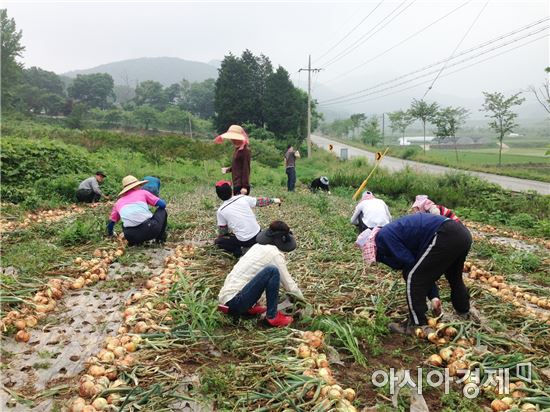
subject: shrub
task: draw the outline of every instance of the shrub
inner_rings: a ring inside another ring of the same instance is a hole
[[[420,147],[416,146],[412,146],[414,147],[407,147],[403,152],[401,156],[404,159],[408,159],[412,158],[421,151]]]

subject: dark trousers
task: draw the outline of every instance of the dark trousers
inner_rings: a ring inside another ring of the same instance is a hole
[[[233,189],[233,194],[235,195],[239,195],[242,188],[248,189],[247,190],[247,195],[250,195],[251,189],[251,187],[249,186],[234,186]]]
[[[101,196],[90,189],[78,189],[76,193],[76,196],[79,202],[92,203],[99,201]]]
[[[242,248],[244,247],[247,248],[252,246],[257,243],[256,240],[256,235],[252,238],[246,241],[241,241],[233,234],[223,236],[216,238],[215,243],[219,248],[233,254],[237,258],[242,256],[243,254]]]
[[[265,291],[267,303],[267,318],[271,319],[275,317],[277,312],[280,278],[280,274],[278,268],[274,266],[266,266],[251,280],[243,288],[236,296],[226,303],[229,308],[230,313],[241,315],[246,313],[249,309],[255,305]]]
[[[286,168],[287,180],[287,188],[289,192],[291,192],[295,190],[296,178],[296,172],[295,167],[288,167]]]
[[[411,322],[417,325],[423,325],[427,324],[426,313],[427,309],[426,302],[426,297],[438,279],[444,274],[449,283],[451,290],[451,299],[454,309],[460,313],[466,313],[470,310],[469,294],[462,277],[463,265],[471,246],[472,240],[471,234],[466,227],[455,221],[449,220],[442,224],[425,252],[408,274],[406,290]]]
[[[164,242],[166,238],[167,214],[166,209],[157,208],[157,209],[151,218],[139,225],[134,227],[123,227],[124,235],[130,246],[138,245],[146,241],[154,239],[159,242]]]

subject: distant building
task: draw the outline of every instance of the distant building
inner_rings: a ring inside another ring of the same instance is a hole
[[[407,146],[413,144],[423,144],[424,140],[423,136],[408,136],[400,138],[399,139],[399,144],[402,146]],[[435,139],[435,136],[426,136],[426,142],[428,143]]]

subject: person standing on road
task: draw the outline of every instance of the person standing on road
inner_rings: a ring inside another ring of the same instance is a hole
[[[404,324],[392,323],[388,326],[393,333],[414,333],[415,326],[427,326],[426,312],[427,312],[426,298],[435,281],[444,275],[449,283],[451,291],[451,301],[456,312],[463,317],[476,317],[471,313],[469,293],[462,278],[463,265],[472,243],[471,234],[465,226],[453,220],[440,216],[422,213],[405,216],[390,223],[381,228],[376,228],[367,232],[367,239],[363,246],[363,256],[366,263],[381,262],[395,269],[402,270],[406,283],[406,294],[409,311],[409,318]]]
[[[102,196],[109,200],[109,196],[103,194],[101,190],[99,185],[103,182],[106,176],[104,172],[100,171],[97,171],[94,176],[92,176],[82,181],[79,185],[76,194],[76,196],[79,202],[91,203],[98,202]]]
[[[297,158],[300,158],[300,153],[296,150],[289,144],[286,152],[284,157],[285,165],[285,169],[287,176],[287,188],[289,192],[293,192],[295,190],[296,178],[296,172],[295,163]]]
[[[251,193],[250,192],[251,153],[249,149],[249,139],[247,134],[241,126],[237,125],[231,125],[226,133],[224,133],[216,137],[215,142],[220,143],[224,140],[231,140],[235,149],[233,154],[231,167],[222,167],[222,173],[232,173],[233,193],[246,195]]]

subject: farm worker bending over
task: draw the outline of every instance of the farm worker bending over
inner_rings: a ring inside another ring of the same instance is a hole
[[[130,246],[138,245],[146,241],[155,239],[158,242],[164,242],[166,238],[167,212],[165,211],[166,202],[147,191],[140,189],[147,181],[140,181],[133,176],[129,175],[122,179],[123,190],[119,194],[119,198],[113,207],[107,227],[109,235],[113,235],[113,229],[117,221],[122,220],[124,235]],[[156,206],[157,209],[154,214],[149,210],[149,206]]]
[[[416,195],[415,201],[411,207],[412,211],[416,213],[429,213],[446,217],[455,221],[460,222],[460,221],[453,211],[441,205],[436,205],[433,201],[429,199],[427,195]]]
[[[382,227],[391,221],[391,215],[387,205],[384,201],[375,197],[370,191],[365,191],[361,200],[357,205],[351,219],[351,223],[357,227],[360,233],[367,229],[372,229],[375,227]]]
[[[266,206],[274,203],[279,205],[282,201],[277,198],[264,198],[260,197],[256,198],[244,195],[240,195],[232,196],[231,182],[225,181],[220,181],[216,183],[216,192],[218,196],[223,202],[217,212],[217,222],[219,229],[219,237],[215,240],[215,244],[220,248],[232,254],[237,258],[243,255],[243,248],[248,248],[252,246],[257,242],[256,237],[260,231],[260,227],[252,208]]]
[[[234,146],[234,150],[231,167],[226,167],[222,168],[222,173],[232,173],[233,190],[234,194],[250,194],[251,153],[249,149],[249,139],[247,134],[241,126],[235,125],[231,125],[226,133],[223,134],[216,137],[215,142],[220,143],[224,140],[231,140]]]
[[[472,244],[471,234],[465,226],[453,220],[440,216],[424,213],[405,216],[382,227],[371,230],[363,247],[363,257],[367,263],[382,262],[394,269],[401,269],[406,280],[406,294],[409,310],[409,319],[403,324],[393,323],[389,325],[391,331],[401,333],[414,333],[414,326],[427,325],[426,312],[426,297],[435,282],[444,274],[451,288],[451,299],[454,309],[462,316],[468,316],[470,311],[469,294],[462,277],[463,264]]]
[[[84,180],[79,184],[76,194],[78,201],[82,202],[91,203],[99,201],[102,195],[103,196],[108,199],[110,197],[103,194],[99,186],[104,180],[106,176],[104,172],[98,170],[95,175]]]
[[[142,186],[142,189],[148,191],[154,195],[158,197],[160,194],[160,187],[161,183],[159,178],[151,176],[145,176],[142,180],[147,182],[146,184]]]
[[[314,192],[317,192],[318,190],[322,190],[328,193],[329,194],[331,194],[330,189],[330,185],[328,177],[324,176],[320,176],[322,177],[317,178],[312,181],[310,185],[310,189]]]
[[[296,242],[290,229],[286,223],[281,221],[273,221],[268,229],[259,233],[257,237],[258,242],[240,259],[227,276],[218,297],[219,303],[219,308],[222,312],[237,315],[251,314],[256,315],[266,312],[266,320],[269,325],[276,327],[288,326],[293,320],[291,316],[287,316],[277,311],[279,291],[280,286],[299,297],[303,296],[301,291],[287,270],[284,252],[290,252],[296,248]],[[256,304],[264,292],[267,300],[267,308]]]

